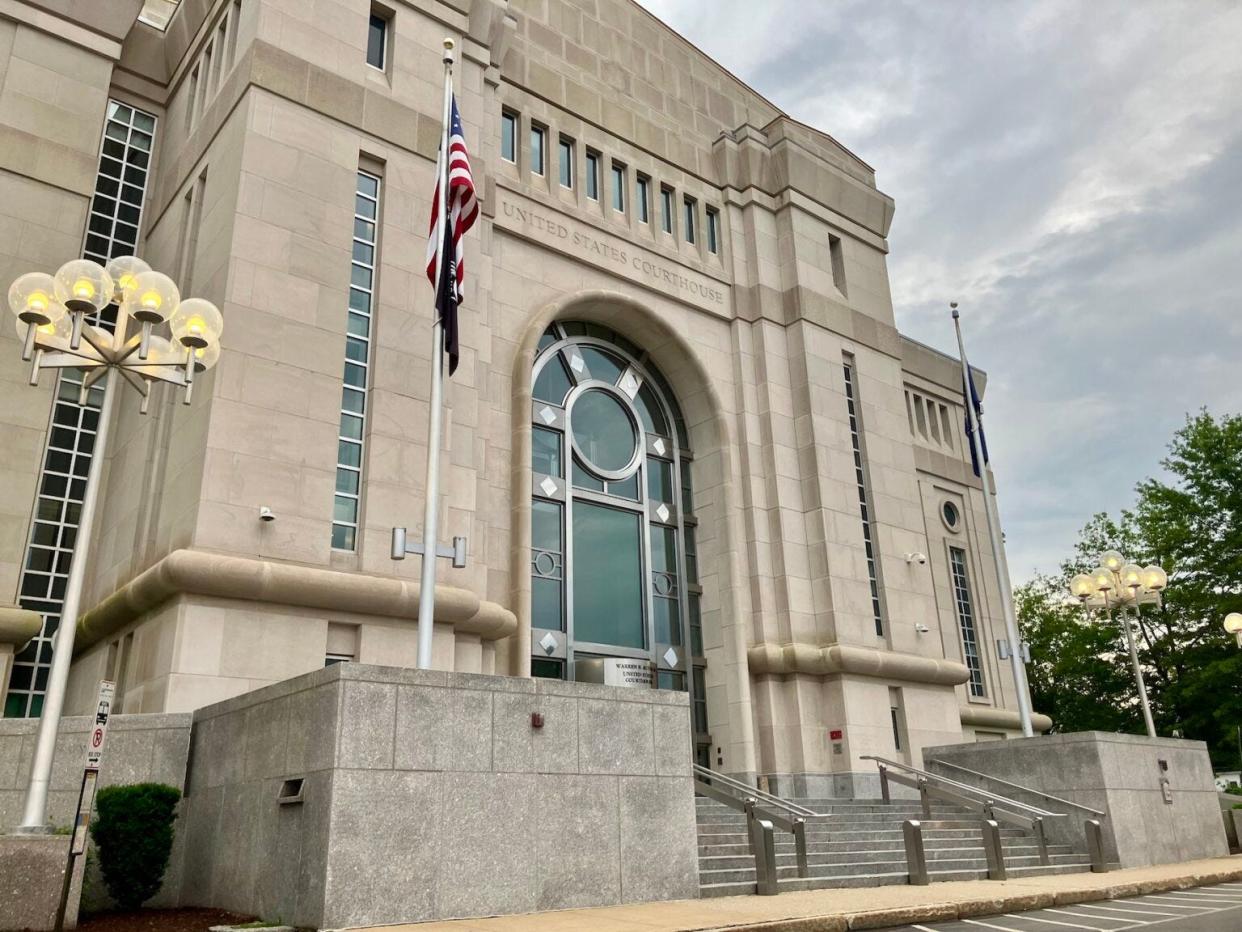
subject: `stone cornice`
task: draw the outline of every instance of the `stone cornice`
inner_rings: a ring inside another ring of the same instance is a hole
[[[0,644],[12,644],[15,652],[19,652],[31,638],[37,635],[42,625],[42,617],[36,612],[9,605],[0,605]]]
[[[140,616],[178,595],[196,595],[414,620],[418,612],[419,586],[415,581],[184,549],[173,552],[114,592],[78,619],[75,653],[80,653]],[[435,622],[453,625],[458,633],[477,635],[488,641],[510,636],[518,629],[515,614],[466,590],[438,584],[436,591]]]
[[[1021,724],[1017,711],[986,706],[962,706],[959,711],[961,723],[966,726],[1020,730]],[[1046,732],[1052,727],[1053,722],[1049,716],[1039,713],[1032,713],[1032,725],[1035,731]]]
[[[751,674],[803,674],[819,676],[850,674],[908,682],[952,686],[968,682],[969,672],[965,665],[953,661],[863,647],[836,644],[821,646],[803,643],[780,644],[761,644],[750,647],[746,653]]]

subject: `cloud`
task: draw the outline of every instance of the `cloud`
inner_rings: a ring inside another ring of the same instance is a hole
[[[889,269],[898,324],[910,336],[946,350],[955,349],[946,302],[960,300],[971,361],[990,372],[985,422],[998,478],[1011,570],[1017,581],[1056,566],[1091,513],[1130,505],[1135,482],[1158,472],[1166,443],[1187,413],[1204,406],[1218,413],[1242,411],[1242,67],[1235,37],[1242,35],[1242,3],[1151,0],[901,2],[772,0],[758,7],[750,0],[651,0],[643,4],[789,113],[834,135],[876,168],[879,186],[896,200]]]

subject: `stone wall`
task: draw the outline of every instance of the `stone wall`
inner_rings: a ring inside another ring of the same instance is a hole
[[[1105,812],[1102,822],[1106,858],[1125,868],[1224,856],[1229,851],[1218,807],[1210,761],[1205,742],[1097,732],[1086,732],[923,749],[927,769],[937,771],[936,761],[944,761]],[[1081,812],[1017,793],[1017,800],[1070,814],[1065,820],[1047,820],[1053,840],[1083,845]],[[939,768],[948,777],[974,783],[954,770]],[[1167,779],[1170,802],[1165,800],[1161,779]],[[992,785],[1006,796],[1012,793]]]
[[[698,896],[688,705],[683,693],[381,667],[343,663],[197,710],[178,848],[184,852],[181,903],[210,905],[314,927],[340,927]],[[543,727],[532,726],[532,712],[542,713]]]

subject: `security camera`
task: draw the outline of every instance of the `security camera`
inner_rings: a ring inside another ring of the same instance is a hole
[[[907,563],[917,563],[921,565],[925,565],[927,561],[926,555],[920,552],[907,553],[905,556]]]
[[[915,629],[917,633],[922,634],[926,634],[930,631],[929,627],[924,624],[919,623],[915,625]]]
[[[270,522],[274,521],[276,517],[272,510],[267,506],[261,506],[259,509],[259,519],[264,522]]]

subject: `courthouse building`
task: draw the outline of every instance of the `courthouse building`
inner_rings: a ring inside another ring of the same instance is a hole
[[[340,661],[414,666],[419,559],[391,560],[390,529],[405,525],[416,540],[423,514],[432,307],[423,261],[442,105],[442,38],[457,39],[456,90],[483,214],[467,238],[460,367],[445,387],[441,539],[468,538],[468,566],[438,561],[434,666],[465,673],[581,679],[598,675],[601,657],[649,661],[657,688],[689,691],[697,760],[792,793],[854,792],[872,754],[919,763],[922,746],[1005,737],[1018,729],[1013,681],[996,648],[1005,631],[980,490],[965,443],[959,363],[898,333],[886,269],[894,202],[877,187],[875,170],[822,128],[801,124],[630,0],[104,0],[17,0],[0,9],[0,279],[136,252],[224,312],[223,353],[188,405],[159,387],[145,416],[132,392],[119,397],[93,540],[75,539],[100,398],[80,408],[73,374],[32,386],[12,326],[0,332],[0,642],[5,716],[38,716],[57,624],[79,626],[66,712],[85,712],[102,677],[117,681],[119,712],[187,711]],[[59,618],[70,559],[88,558],[82,617]]]

